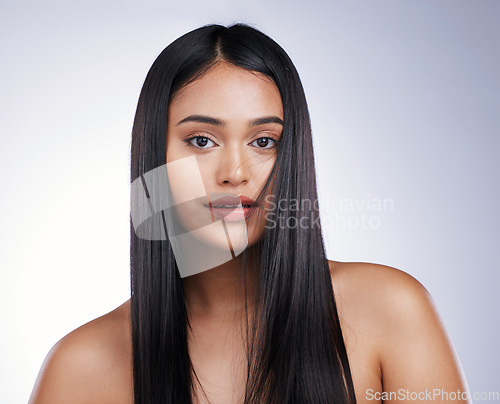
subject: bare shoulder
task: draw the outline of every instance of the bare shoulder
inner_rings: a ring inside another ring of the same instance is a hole
[[[435,389],[443,393],[449,392],[466,391],[467,387],[460,364],[449,336],[430,295],[424,286],[410,275],[396,268],[378,264],[354,262],[350,263],[329,261],[334,291],[340,320],[348,349],[355,350],[357,346],[368,346],[370,351],[365,354],[376,359],[383,381],[383,390],[387,392],[398,392],[401,388],[418,393]],[[432,397],[436,401],[447,401],[440,397]],[[393,402],[386,397],[385,402]]]
[[[395,306],[394,309],[401,308],[405,310],[411,308],[425,307],[430,309],[431,298],[425,287],[416,279],[404,271],[385,265],[361,262],[345,262],[329,261],[333,285],[340,304],[350,307],[369,304],[374,310],[383,309],[384,318],[387,319],[387,312],[388,306]]]
[[[366,335],[371,335],[373,345],[378,347],[380,355],[388,347],[394,347],[403,332],[408,331],[413,333],[417,329],[421,330],[424,324],[430,326],[441,325],[437,312],[430,295],[425,287],[417,280],[405,272],[390,266],[371,263],[357,262],[345,262],[329,261],[334,291],[340,318],[347,332],[351,329],[361,330]]]
[[[131,348],[129,305],[128,301],[114,310],[81,326],[64,337],[54,345],[46,357],[40,371],[29,402],[33,404],[50,403],[117,402],[128,402],[128,390],[130,386]]]

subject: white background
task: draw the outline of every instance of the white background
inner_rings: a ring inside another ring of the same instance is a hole
[[[148,69],[161,50],[180,35],[207,23],[249,22],[275,39],[290,55],[301,75],[311,113],[325,237],[330,260],[379,262],[411,273],[430,291],[453,340],[472,391],[500,391],[499,262],[499,155],[500,85],[499,30],[500,3],[494,0],[345,1],[185,1],[181,3],[154,1],[68,1],[0,2],[0,148],[1,189],[0,212],[0,403],[26,403],[44,357],[57,340],[80,325],[117,307],[129,298],[129,153],[131,128],[139,92]],[[336,211],[327,204],[334,200],[344,205],[364,202],[365,208]],[[380,212],[365,207],[382,199],[390,199],[393,208]],[[361,225],[363,213],[377,228]]]

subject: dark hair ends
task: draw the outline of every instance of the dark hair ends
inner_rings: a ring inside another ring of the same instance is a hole
[[[261,240],[242,254],[244,280],[249,260],[257,265],[258,282],[256,306],[247,336],[247,379],[244,403],[355,403],[355,393],[337,311],[316,203],[306,210],[281,209],[277,203],[272,215],[299,223],[302,217],[316,226],[275,227],[266,229]],[[231,26],[207,25],[181,36],[161,52],[148,73],[140,95],[132,132],[131,157],[131,181],[166,163],[167,110],[170,100],[188,83],[194,80],[218,63],[223,62],[267,76],[275,83],[282,97],[284,117],[284,128],[274,167],[259,198],[270,192],[278,200],[317,201],[317,193],[310,119],[304,92],[297,71],[287,54],[275,41],[256,29],[244,24],[235,24]],[[169,241],[147,240],[137,237],[131,221],[131,306],[134,400],[135,404],[168,403],[193,403],[197,378],[188,350],[188,333],[190,329],[182,279]]]

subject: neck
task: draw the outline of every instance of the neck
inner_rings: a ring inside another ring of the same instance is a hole
[[[223,264],[204,272],[189,276],[183,279],[187,311],[190,316],[215,318],[232,320],[231,315],[245,312],[245,275],[242,271],[243,260],[241,254],[239,256]],[[250,258],[254,255],[249,253],[249,257],[245,263],[247,307],[250,310],[254,306],[257,281],[257,268],[255,264],[255,260]]]

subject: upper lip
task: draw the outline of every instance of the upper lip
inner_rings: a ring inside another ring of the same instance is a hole
[[[244,195],[232,195],[228,194],[222,197],[211,201],[210,205],[212,206],[216,205],[226,205],[231,206],[243,204],[241,205],[248,205],[252,206],[256,204],[254,200]]]

